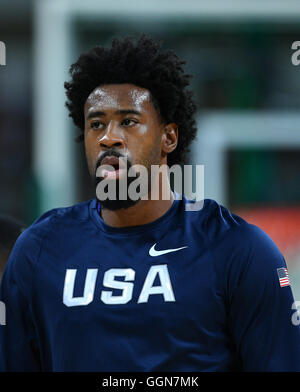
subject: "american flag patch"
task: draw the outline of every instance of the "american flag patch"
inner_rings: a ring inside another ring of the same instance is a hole
[[[278,268],[277,271],[278,276],[280,285],[282,287],[291,285],[290,284],[290,282],[288,272],[286,268]]]

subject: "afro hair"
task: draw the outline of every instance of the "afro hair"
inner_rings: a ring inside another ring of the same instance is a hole
[[[68,100],[66,106],[75,125],[83,131],[76,141],[82,141],[84,137],[84,105],[91,92],[100,85],[129,83],[150,90],[152,101],[162,120],[166,124],[174,122],[178,125],[179,136],[177,148],[168,155],[168,166],[185,163],[189,145],[195,137],[197,129],[195,120],[196,106],[193,100],[191,91],[187,90],[191,76],[184,74],[183,67],[186,61],[181,61],[173,51],[160,51],[161,45],[150,37],[143,34],[135,43],[133,38],[114,39],[110,48],[96,46],[86,53],[80,55],[79,60],[70,66],[71,81],[64,83]]]

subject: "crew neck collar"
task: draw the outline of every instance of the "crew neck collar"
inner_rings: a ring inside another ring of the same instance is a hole
[[[95,199],[93,199],[90,205],[90,213],[93,220],[96,225],[103,231],[108,233],[112,233],[122,235],[131,235],[142,234],[147,231],[152,230],[164,224],[173,217],[178,209],[181,200],[176,197],[179,195],[174,195],[176,196],[173,202],[171,207],[159,218],[149,223],[142,225],[126,227],[118,228],[120,227],[113,227],[109,225],[105,222],[101,216],[100,212],[101,210],[101,206],[99,202]]]

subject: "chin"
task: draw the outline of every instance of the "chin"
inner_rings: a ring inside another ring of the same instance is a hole
[[[131,177],[127,177],[127,182],[128,186],[127,191],[127,195],[125,199],[120,199],[120,192],[119,188],[121,184],[119,180],[116,181],[116,191],[114,197],[115,198],[108,198],[102,199],[97,196],[97,185],[96,188],[96,198],[99,203],[100,203],[101,207],[101,209],[107,209],[105,210],[115,211],[123,209],[124,210],[134,206],[140,201],[142,196],[141,196],[136,199],[132,199],[128,193],[128,191],[130,184],[136,179]],[[97,177],[99,178],[95,178],[95,185],[98,181],[99,184],[103,179],[103,177]],[[137,192],[140,192],[140,187],[138,184],[137,188]]]
[[[112,200],[106,199],[108,200],[101,200],[103,201],[98,200],[101,206],[101,209],[107,209],[105,210],[115,211],[123,209],[127,209],[135,205],[139,202],[140,199],[134,200],[129,199],[125,200]]]

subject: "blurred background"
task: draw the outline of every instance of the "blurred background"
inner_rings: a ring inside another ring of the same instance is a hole
[[[292,42],[300,40],[300,1],[256,0],[247,2],[235,0],[185,1],[154,0],[150,2],[116,0],[112,1],[96,0],[0,0],[0,40],[6,44],[6,66],[0,66],[0,213],[8,214],[30,225],[41,213],[52,208],[69,205],[93,197],[82,145],[73,142],[79,131],[74,128],[65,108],[64,81],[69,79],[68,70],[79,54],[97,44],[109,45],[113,36],[138,36],[144,32],[164,41],[163,47],[175,50],[179,56],[187,61],[186,72],[193,74],[192,87],[198,107],[198,134],[190,155],[190,163],[205,164],[205,197],[214,199],[263,229],[270,235],[286,258],[296,301],[300,299],[300,66],[293,65],[291,58],[293,53]]]

